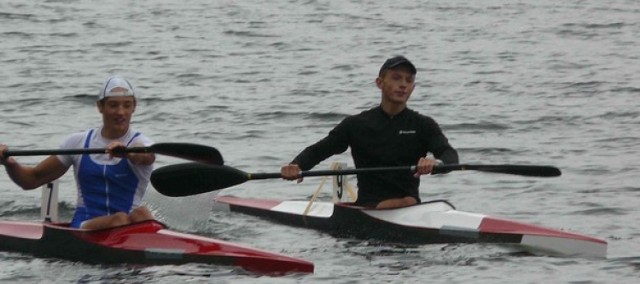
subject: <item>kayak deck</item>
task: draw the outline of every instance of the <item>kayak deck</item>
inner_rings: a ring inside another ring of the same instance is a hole
[[[361,239],[375,239],[389,242],[409,244],[474,243],[492,243],[508,245],[515,245],[532,254],[541,255],[571,257],[606,258],[607,245],[606,241],[587,236],[475,213],[470,213],[456,210],[454,206],[444,200],[435,200],[407,207],[380,210],[355,206],[350,203],[315,202],[307,209],[309,201],[286,201],[242,198],[231,196],[217,196],[215,199],[217,208],[263,217],[289,225],[312,228],[327,232],[337,236],[353,237]]]
[[[37,222],[0,221],[0,250],[27,253],[43,257],[53,257],[75,261],[81,261],[89,263],[112,264],[124,263],[152,265],[198,263],[238,266],[255,273],[277,275],[294,272],[312,273],[314,269],[313,263],[300,259],[210,238],[171,231],[162,223],[152,220],[123,226],[100,230],[86,230],[70,228],[65,222],[56,224]]]

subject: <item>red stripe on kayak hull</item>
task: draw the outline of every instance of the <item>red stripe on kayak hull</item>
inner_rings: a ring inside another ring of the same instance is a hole
[[[479,227],[480,232],[487,233],[502,233],[526,235],[531,235],[555,237],[573,239],[606,244],[606,241],[586,236],[543,227],[514,221],[491,217],[484,217]]]

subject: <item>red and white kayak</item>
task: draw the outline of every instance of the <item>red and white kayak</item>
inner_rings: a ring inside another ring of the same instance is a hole
[[[99,230],[86,230],[70,228],[67,223],[0,221],[0,250],[26,253],[41,257],[53,257],[75,261],[104,264],[118,264],[123,263],[153,265],[195,263],[238,266],[255,273],[275,275],[290,273],[311,273],[315,270],[313,263],[300,259],[200,236],[171,231],[162,223],[155,221],[146,221],[129,225]]]
[[[459,211],[446,200],[435,200],[403,208],[385,209],[374,209],[355,206],[349,203],[315,202],[308,208],[309,201],[286,201],[242,198],[230,196],[217,196],[215,208],[263,217],[289,225],[313,228],[339,236],[353,237],[363,239],[374,239],[396,243],[417,244],[461,243],[493,243],[518,247],[527,252],[537,255],[572,257],[606,258],[607,250],[607,241],[587,236],[484,215]]]

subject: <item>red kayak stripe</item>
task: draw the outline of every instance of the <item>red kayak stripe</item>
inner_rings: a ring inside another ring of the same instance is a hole
[[[606,241],[590,237],[543,227],[502,219],[491,217],[484,217],[479,227],[480,232],[502,233],[545,236],[554,237],[558,237],[582,240],[607,244]]]

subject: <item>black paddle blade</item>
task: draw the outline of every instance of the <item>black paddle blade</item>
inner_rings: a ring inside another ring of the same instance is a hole
[[[499,173],[519,175],[525,176],[540,177],[556,177],[561,175],[561,172],[558,168],[550,166],[542,166],[520,165],[490,165],[484,166],[481,165],[474,167],[475,170],[487,172]]]
[[[194,195],[213,191],[229,187],[246,182],[249,178],[247,173],[231,167],[220,165],[207,165],[200,163],[184,163],[160,167],[152,172],[150,180],[154,188],[161,194],[172,197],[177,197]]]
[[[184,143],[156,143],[149,147],[151,151],[155,153],[184,159],[214,165],[224,165],[224,161],[220,152],[215,148],[198,144]]]
[[[471,170],[496,173],[508,174],[537,177],[556,177],[561,175],[561,172],[558,168],[551,166],[523,165],[481,165],[459,164],[453,164],[449,165],[442,165],[434,167],[434,173],[444,173],[456,170]]]

